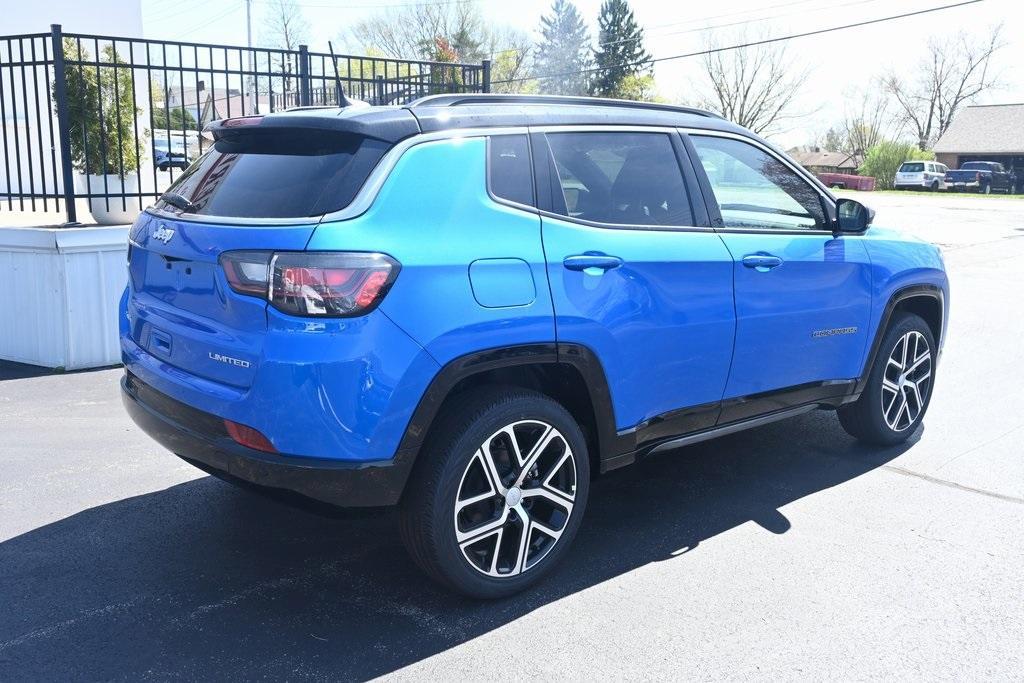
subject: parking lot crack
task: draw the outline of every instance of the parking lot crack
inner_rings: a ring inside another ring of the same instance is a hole
[[[1019,504],[1024,504],[1024,498],[1009,495],[964,485],[900,467],[892,465],[883,465],[881,468],[895,473],[913,477],[935,484],[968,492],[982,495],[1004,501]]]

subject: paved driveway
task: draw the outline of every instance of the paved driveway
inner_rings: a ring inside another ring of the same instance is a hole
[[[1017,200],[862,195],[878,209],[878,223],[904,222],[943,244],[954,288],[949,340],[926,426],[907,447],[870,451],[845,436],[831,414],[819,412],[656,457],[596,481],[583,527],[570,558],[542,586],[510,600],[472,603],[437,590],[412,568],[397,539],[391,516],[314,515],[238,491],[181,463],[136,431],[120,409],[116,370],[31,378],[9,365],[0,387],[0,680],[39,679],[233,678],[343,679],[379,676],[452,680],[663,678],[1014,679],[1024,671],[1024,293],[1024,202]]]

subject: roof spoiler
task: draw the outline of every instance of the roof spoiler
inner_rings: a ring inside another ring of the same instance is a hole
[[[203,129],[217,140],[234,135],[267,134],[289,130],[319,131],[323,133],[348,134],[379,140],[393,144],[420,131],[414,116],[407,110],[398,108],[373,110],[356,106],[359,115],[346,116],[346,109],[330,108],[314,108],[291,110],[272,114],[229,118],[211,122]],[[332,114],[332,109],[338,113]]]

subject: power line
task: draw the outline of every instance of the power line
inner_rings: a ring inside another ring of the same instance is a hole
[[[456,5],[467,4],[475,2],[477,0],[421,0],[417,2],[405,2],[389,4],[385,3],[354,4],[315,3],[297,2],[293,3],[299,7],[308,8],[337,9],[383,9],[420,6]],[[253,0],[262,4],[270,3],[273,0]]]
[[[503,84],[569,76],[602,71],[614,68],[642,67],[653,63],[669,61],[773,43],[885,22],[983,2],[985,0],[966,0],[961,2],[895,15],[838,26],[799,33],[740,44],[657,58],[636,62],[620,64],[604,67],[599,67],[560,73],[492,81],[492,84]]]
[[[191,28],[184,31],[176,32],[176,37],[184,37],[209,26],[235,12],[239,8],[232,6],[227,10],[215,16],[206,18],[199,24],[195,25]]]
[[[655,25],[644,29],[644,39],[653,38],[658,39],[668,36],[699,32],[703,31],[742,25],[801,14],[823,11],[832,11],[858,5],[880,2],[882,0],[855,0],[851,2],[842,2],[834,5],[817,7],[809,9],[783,13],[720,24],[710,25],[657,34],[651,34],[655,30],[676,26],[707,21],[717,18],[725,18],[739,14],[749,14],[749,12],[738,12],[706,17],[692,21],[686,21]],[[598,48],[628,42],[636,42],[637,38],[628,38],[613,41],[599,42],[594,46]],[[807,2],[816,0],[799,0],[799,1],[764,7],[760,10],[765,10],[803,4]],[[493,57],[497,55],[512,52],[522,52],[521,48],[509,48],[491,52],[489,56]]]
[[[659,39],[664,37],[719,29],[792,16],[799,14],[806,14],[823,11],[832,11],[858,5],[880,2],[882,0],[856,0],[852,2],[839,3],[835,5],[819,7],[782,13],[730,22],[678,30],[665,33],[653,34],[654,39]],[[637,39],[621,39],[617,40],[597,43],[597,47],[601,47],[626,42],[632,42]],[[654,26],[655,29],[673,26],[669,25]],[[645,28],[645,38],[652,37]]]

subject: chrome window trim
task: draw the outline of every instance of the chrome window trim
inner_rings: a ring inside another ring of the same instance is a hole
[[[370,174],[353,200],[348,206],[337,211],[325,214],[319,218],[319,223],[347,220],[357,217],[369,210],[381,189],[400,159],[408,150],[417,145],[449,139],[486,137],[491,135],[514,134],[528,134],[530,129],[526,126],[515,127],[471,128],[453,129],[413,135],[400,141],[387,152]]]
[[[783,163],[810,184],[835,211],[835,198],[818,179],[762,143],[755,139],[742,134],[703,128],[628,124],[561,124],[557,125],[460,128],[415,134],[398,142],[381,158],[348,206],[333,212],[306,217],[284,218],[262,218],[179,214],[149,206],[143,211],[158,217],[177,221],[226,224],[238,226],[261,225],[313,225],[356,218],[368,211],[398,162],[408,150],[418,145],[450,139],[490,137],[494,135],[577,132],[634,132],[715,136],[734,139],[753,145]],[[798,230],[731,228],[717,228],[702,226],[676,226],[602,223],[580,220],[502,199],[492,197],[488,183],[487,192],[495,202],[517,209],[590,227],[625,230],[695,231],[704,232],[726,231],[809,234],[832,234],[831,230]]]

